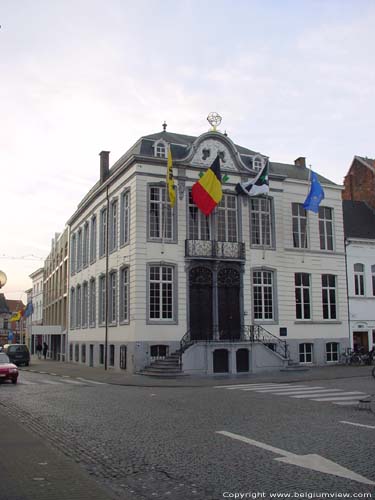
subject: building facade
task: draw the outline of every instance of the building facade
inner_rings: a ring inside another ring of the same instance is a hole
[[[375,212],[366,202],[345,200],[343,204],[345,237],[347,258],[348,298],[351,343],[351,347],[357,350],[362,348],[367,351],[375,347],[375,291]]]
[[[302,157],[293,164],[270,163],[270,192],[267,196],[250,197],[236,194],[235,184],[254,178],[268,159],[265,155],[237,145],[226,135],[213,130],[196,137],[170,133],[165,130],[142,138],[109,169],[109,152],[100,153],[100,179],[82,201],[68,222],[70,229],[69,360],[95,366],[103,365],[135,372],[181,348],[183,370],[187,373],[253,372],[281,368],[291,362],[306,364],[337,363],[341,351],[349,345],[348,318],[341,187],[319,176],[326,195],[317,215],[304,210],[302,205],[307,195],[309,172]],[[223,198],[212,214],[206,218],[192,201],[191,188],[213,162],[218,154],[221,159]],[[169,146],[172,153],[177,202],[173,208],[168,203],[165,184],[167,153]]]

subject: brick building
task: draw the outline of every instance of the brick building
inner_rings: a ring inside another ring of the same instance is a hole
[[[373,208],[375,209],[375,160],[365,157],[355,155],[348,172],[344,179],[344,189],[342,195],[343,200],[361,201],[366,202]]]

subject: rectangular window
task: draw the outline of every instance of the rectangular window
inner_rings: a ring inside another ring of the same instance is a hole
[[[311,309],[310,298],[311,294],[310,289],[310,275],[306,273],[295,273],[295,289],[296,311],[296,319],[311,319]]]
[[[166,187],[152,186],[149,189],[149,239],[160,239],[172,241],[174,237],[173,230],[173,210],[166,198]]]
[[[75,344],[75,361],[78,362],[79,362],[79,344]]]
[[[255,246],[270,247],[272,246],[271,210],[271,201],[267,198],[250,198],[250,237],[251,245]]]
[[[88,256],[89,248],[89,225],[87,221],[84,226],[83,235],[83,267],[87,267],[88,263],[88,259],[89,255]]]
[[[109,350],[109,366],[114,366],[115,364],[115,345],[111,344],[110,343]]]
[[[70,255],[70,259],[71,275],[74,275],[76,270],[76,236],[74,233],[71,238]]]
[[[103,365],[104,363],[104,344],[100,344],[99,347],[99,364]]]
[[[312,363],[313,351],[313,344],[309,343],[304,343],[299,345],[299,362],[302,363]]]
[[[82,326],[83,328],[87,328],[88,324],[88,283],[84,281],[82,288]]]
[[[325,250],[333,250],[333,209],[326,207],[319,207],[319,227],[320,245],[320,249]]]
[[[218,206],[217,211],[218,216],[217,231],[217,241],[225,241],[234,242],[238,241],[237,216],[237,196],[228,194],[223,194],[222,199]]]
[[[96,323],[96,284],[95,279],[91,279],[90,282],[90,287],[89,308],[89,319],[90,327],[94,327]]]
[[[364,269],[365,271],[364,265],[360,263],[356,263],[355,265],[354,263],[354,275],[355,295],[358,296],[364,296],[365,294],[364,277]]]
[[[78,285],[76,291],[76,327],[79,328],[81,327],[81,317],[82,311],[81,306],[82,308],[81,295],[81,286]]]
[[[91,263],[95,261],[96,259],[96,255],[97,235],[97,221],[96,216],[93,216],[91,220],[90,244],[90,261]]]
[[[172,266],[150,266],[149,271],[149,318],[152,320],[173,320],[173,286],[174,270]]]
[[[115,200],[111,203],[110,214],[110,251],[113,251],[117,249],[118,243],[118,204],[117,200]]]
[[[375,296],[375,265],[373,265],[371,266],[372,280],[372,295]]]
[[[210,240],[210,219],[203,214],[198,208],[193,201],[191,191],[189,191],[189,197],[188,218],[189,216],[188,225],[188,232],[190,240]]]
[[[76,270],[79,271],[82,269],[82,231],[80,228],[78,232],[77,243],[77,266]]]
[[[331,342],[326,344],[326,361],[329,362],[338,362],[339,360],[339,344],[335,342]]]
[[[130,191],[125,191],[121,196],[121,205],[120,228],[120,244],[123,245],[129,243],[130,215]]]
[[[86,344],[82,344],[81,347],[81,361],[82,363],[86,363]]]
[[[73,329],[75,328],[75,290],[73,287],[70,292],[70,328]]]
[[[129,272],[128,268],[122,268],[120,272],[120,305],[119,310],[120,308],[120,322],[125,322],[129,321]]]
[[[296,203],[292,203],[292,217],[293,239],[293,248],[307,248],[308,239],[307,238],[307,213],[302,204]]]
[[[105,208],[101,210],[100,215],[100,225],[99,246],[99,257],[102,257],[106,255],[107,247],[107,209]]]
[[[322,299],[323,315],[323,319],[337,319],[336,289],[336,275],[326,274],[322,276]]]
[[[99,324],[101,325],[105,324],[106,306],[106,277],[104,276],[100,276],[99,279]]]
[[[109,317],[108,319],[110,324],[115,324],[117,321],[117,272],[111,272],[109,276],[109,312]]]
[[[273,273],[269,271],[253,271],[253,289],[254,311],[254,320],[274,320],[273,301]]]

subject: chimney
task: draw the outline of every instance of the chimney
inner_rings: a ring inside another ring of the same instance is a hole
[[[107,180],[109,176],[109,151],[102,151],[99,153],[100,159],[100,182],[101,184]]]
[[[304,157],[301,157],[297,158],[294,162],[296,166],[302,167],[306,167],[306,158]]]

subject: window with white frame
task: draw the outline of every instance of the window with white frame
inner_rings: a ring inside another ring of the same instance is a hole
[[[155,150],[155,156],[157,157],[166,158],[166,146],[164,142],[159,142],[154,146]]]
[[[101,325],[105,324],[106,306],[106,277],[102,274],[99,278],[99,324]]]
[[[296,312],[296,319],[311,319],[311,304],[310,275],[306,273],[295,273],[295,290]]]
[[[90,262],[93,263],[96,259],[96,255],[97,235],[97,219],[95,214],[91,219],[90,243]]]
[[[174,270],[173,266],[163,265],[151,265],[149,268],[149,319],[154,321],[157,320],[173,320],[174,298],[173,299],[174,283]]]
[[[112,271],[109,275],[109,305],[108,303],[109,308],[108,312],[109,316],[108,320],[110,324],[116,324],[117,320],[117,271]]]
[[[107,209],[103,208],[100,213],[100,218],[99,239],[99,257],[102,257],[106,255],[107,247]]]
[[[118,202],[117,200],[113,200],[110,207],[110,227],[109,225],[110,233],[110,251],[114,251],[117,249],[118,243]]]
[[[76,319],[75,323],[77,328],[80,328],[81,326],[81,318],[82,310],[81,308],[82,304],[81,299],[82,301],[81,290],[81,286],[79,285],[77,285],[76,292]]]
[[[81,227],[78,231],[77,240],[77,266],[76,270],[79,271],[82,269],[82,231]]]
[[[238,214],[237,205],[237,196],[230,194],[223,194],[222,200],[220,202],[217,209],[217,241],[225,241],[234,242],[238,241],[238,229],[237,218]]]
[[[82,328],[87,328],[88,324],[88,283],[84,282],[82,286]]]
[[[254,320],[274,320],[273,294],[273,272],[264,270],[255,270],[252,274],[252,281],[254,308]]]
[[[338,362],[339,360],[339,343],[335,342],[330,342],[326,344],[326,361],[329,362]]]
[[[126,266],[120,270],[120,299],[119,308],[120,322],[129,322],[129,270]]]
[[[121,196],[121,204],[120,225],[120,245],[127,244],[129,242],[130,226],[130,191],[128,190],[123,192]]]
[[[254,171],[259,172],[262,168],[263,165],[262,158],[258,156],[254,156],[256,157],[253,157],[253,170],[256,170]]]
[[[75,302],[75,289],[73,286],[70,291],[70,328],[73,329],[75,328],[75,307],[76,303]]]
[[[322,277],[322,299],[323,315],[323,319],[337,319],[337,312],[336,295],[337,297],[336,288],[336,276],[331,274],[323,274]]]
[[[171,241],[174,237],[173,220],[173,212],[174,212],[166,198],[166,186],[149,186],[149,239],[155,240],[155,239],[167,241]]]
[[[319,227],[320,245],[320,249],[325,250],[333,250],[333,209],[328,207],[319,207]]]
[[[76,270],[76,234],[73,234],[71,238],[70,257],[70,261],[71,275],[74,275]]]
[[[189,195],[188,218],[188,232],[190,240],[210,240],[210,219],[202,213],[194,202],[192,198],[191,190],[189,190]]]
[[[313,359],[313,344],[311,343],[301,343],[303,344],[299,344],[299,362],[302,363],[312,363]]]
[[[372,280],[372,295],[375,296],[375,265],[373,265],[371,266]]]
[[[83,234],[83,267],[87,267],[88,263],[89,253],[89,224],[87,221],[84,225]]]
[[[271,200],[268,198],[250,198],[250,241],[252,246],[272,247],[272,229],[271,225],[272,221],[271,212]]]
[[[358,296],[364,296],[365,294],[364,279],[364,265],[360,263],[355,263],[354,266],[354,287],[355,295]]]
[[[96,283],[95,278],[90,279],[89,298],[89,321],[90,327],[94,327],[96,324]]]
[[[292,219],[293,241],[293,248],[308,248],[307,225],[307,213],[302,204],[296,203],[292,203]]]

